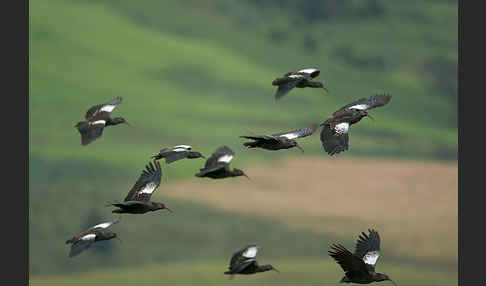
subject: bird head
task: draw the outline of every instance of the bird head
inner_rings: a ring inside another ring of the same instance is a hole
[[[261,271],[268,271],[273,270],[279,273],[281,272],[273,266],[269,264],[268,265],[264,265],[260,267]]]
[[[121,243],[121,239],[116,235],[118,234],[114,233],[111,232],[104,235],[105,240],[109,240],[115,238],[119,240]]]
[[[155,210],[158,210],[165,209],[172,213],[173,211],[166,206],[165,205],[165,204],[157,202],[154,202]]]
[[[196,158],[206,158],[199,152],[195,152],[196,151],[192,152],[189,152],[187,158],[191,159]]]
[[[234,168],[232,174],[233,172],[233,176],[244,176],[249,179],[251,179],[242,171],[244,170]]]

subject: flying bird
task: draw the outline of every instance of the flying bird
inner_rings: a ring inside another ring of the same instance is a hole
[[[79,234],[66,241],[66,244],[72,244],[69,256],[71,258],[79,254],[90,247],[94,242],[105,240],[109,240],[115,238],[119,239],[116,233],[109,232],[105,232],[104,230],[120,221],[120,218],[116,218],[111,221],[98,224]]]
[[[116,202],[110,203],[106,206],[114,206],[119,207],[111,212],[116,213],[143,214],[147,212],[165,209],[171,212],[173,212],[162,203],[149,201],[153,193],[160,185],[162,177],[162,170],[159,162],[154,160],[155,168],[151,161],[146,166],[139,178],[126,196],[123,202]]]
[[[331,257],[335,259],[345,272],[345,276],[341,279],[340,283],[352,283],[367,284],[372,282],[376,282],[389,280],[395,285],[397,284],[385,274],[375,272],[375,266],[380,255],[380,237],[377,231],[369,229],[369,235],[362,232],[357,241],[354,255],[340,244],[333,244],[328,252]]]
[[[363,98],[345,106],[333,113],[333,117],[328,119],[322,124],[323,128],[321,132],[320,137],[324,149],[330,156],[348,150],[349,144],[349,137],[348,132],[350,126],[360,121],[364,117],[366,116],[373,120],[373,117],[366,110],[386,105],[390,101],[392,96],[388,94],[383,94],[381,95],[375,95],[368,98]]]
[[[240,138],[244,138],[253,140],[255,141],[246,142],[242,144],[248,148],[260,148],[270,150],[274,150],[287,149],[295,147],[299,148],[303,153],[304,151],[300,146],[295,139],[304,137],[312,135],[317,129],[317,124],[313,124],[308,127],[287,132],[280,133],[269,135],[245,136],[240,136]]]
[[[78,130],[81,135],[81,144],[84,146],[101,137],[103,130],[106,126],[117,125],[123,123],[129,125],[127,121],[123,117],[119,117],[111,118],[110,115],[117,105],[121,103],[122,99],[121,97],[117,97],[111,101],[106,103],[92,106],[86,113],[85,118],[87,120],[78,122],[74,127]]]
[[[201,177],[207,177],[215,179],[227,178],[228,177],[244,176],[249,178],[242,170],[234,168],[233,170],[230,170],[229,165],[235,154],[228,146],[224,146],[219,148],[213,153],[211,157],[206,160],[205,167],[199,170],[201,171],[194,176]]]
[[[276,268],[269,264],[265,265],[259,265],[256,260],[256,256],[261,247],[256,245],[249,245],[233,254],[232,258],[231,258],[228,271],[223,273],[232,276],[238,274],[253,274],[266,271],[273,270],[279,272]]]
[[[176,145],[178,146],[169,147],[161,149],[159,153],[151,157],[156,160],[160,160],[161,158],[165,158],[165,162],[168,164],[181,159],[185,158],[189,159],[200,158],[206,158],[199,152],[191,151],[192,147],[188,145]]]
[[[315,78],[320,74],[320,70],[313,68],[306,68],[294,72],[290,72],[286,73],[283,77],[278,78],[272,81],[272,86],[278,86],[277,92],[275,94],[276,101],[285,95],[295,87],[300,88],[310,87],[313,88],[323,88],[327,93],[329,89],[321,82],[311,80]]]

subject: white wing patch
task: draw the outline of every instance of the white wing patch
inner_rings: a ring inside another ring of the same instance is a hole
[[[287,77],[291,78],[304,78],[304,76],[302,75],[291,75]]]
[[[152,182],[148,183],[142,190],[141,189],[139,193],[151,194],[156,188],[157,186],[155,183]]]
[[[363,260],[366,264],[375,265],[377,261],[378,257],[379,259],[380,253],[377,251],[373,251],[366,253],[366,254],[363,258]]]
[[[370,106],[366,104],[357,104],[359,105],[355,105],[348,108],[351,109],[364,110],[366,109]]]
[[[174,146],[172,151],[176,152],[187,151],[191,150],[192,148],[191,146],[187,145],[176,145],[178,146]]]
[[[335,128],[334,128],[336,133],[340,134],[344,134],[348,132],[349,128],[349,123],[345,122],[341,123],[340,123],[335,126]]]
[[[247,249],[247,250],[242,253],[242,256],[246,258],[253,258],[257,255],[259,248],[256,246],[252,246]]]
[[[91,241],[95,239],[96,235],[94,234],[88,234],[86,235],[82,237],[81,236],[81,240],[87,241]]]
[[[306,73],[310,75],[311,74],[314,72],[318,71],[317,69],[313,68],[307,68],[309,69],[304,69],[297,71],[301,73]]]
[[[93,122],[92,121],[91,125],[101,124],[105,125],[106,121],[104,120],[98,120]]]
[[[91,227],[91,229],[98,228],[106,228],[112,225],[113,224],[115,224],[119,222],[121,220],[118,218],[112,221],[107,222],[95,225],[96,226]]]
[[[217,161],[220,162],[229,163],[232,159],[235,156],[231,155],[224,155],[220,157],[220,159],[219,157]]]
[[[117,105],[107,105],[103,106],[100,110],[101,111],[111,112],[116,106]]]
[[[280,137],[284,137],[288,139],[294,139],[298,137],[298,134],[296,133],[287,133],[289,134],[285,134],[278,136]]]

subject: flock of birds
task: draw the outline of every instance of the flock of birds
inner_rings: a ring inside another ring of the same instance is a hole
[[[162,177],[162,170],[159,160],[164,159],[167,164],[183,159],[206,158],[199,152],[193,151],[191,145],[178,145],[161,149],[146,166],[142,173],[128,193],[123,202],[110,202],[107,206],[117,207],[111,213],[126,214],[142,214],[163,209],[172,212],[165,204],[149,200],[161,183]],[[375,272],[375,266],[380,255],[380,236],[376,230],[369,229],[369,234],[362,232],[357,241],[354,254],[339,244],[333,244],[328,253],[341,267],[346,274],[340,282],[365,284],[375,282],[388,280],[395,284],[387,275]],[[332,114],[332,117],[323,122],[320,138],[324,149],[330,156],[348,150],[349,138],[349,127],[365,117],[373,118],[367,110],[385,105],[391,100],[391,94],[379,94],[366,98],[362,98],[344,106]],[[93,106],[86,112],[85,121],[78,122],[75,126],[81,135],[81,144],[86,145],[101,137],[103,130],[107,126],[129,123],[122,117],[111,118],[111,112],[122,102],[122,98],[118,97],[106,103]],[[243,146],[250,148],[260,148],[268,150],[276,150],[287,149],[296,147],[304,152],[295,139],[311,136],[318,128],[318,124],[312,124],[305,128],[268,135],[246,136],[239,136],[252,141],[244,142]],[[218,179],[240,176],[249,177],[240,169],[230,169],[230,163],[235,154],[228,146],[221,146],[206,161],[204,166],[194,176]],[[272,85],[278,86],[275,96],[276,101],[281,98],[294,88],[321,88],[328,92],[327,87],[321,82],[313,81],[321,72],[317,69],[311,67],[293,72],[288,72],[283,76],[272,81]],[[253,274],[273,270],[280,272],[271,265],[258,265],[256,258],[257,254],[261,247],[256,245],[248,245],[232,255],[229,265],[229,270],[223,273],[232,276],[238,274]],[[74,257],[98,241],[107,240],[118,238],[116,234],[105,230],[120,221],[120,216],[111,221],[98,224],[66,241],[71,247],[68,257]]]

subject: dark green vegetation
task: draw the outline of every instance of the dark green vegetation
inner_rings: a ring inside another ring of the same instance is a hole
[[[457,148],[456,76],[457,54],[457,3],[442,1],[393,1],[298,1],[211,1],[80,1],[45,0],[30,2],[30,157],[30,274],[60,273],[92,269],[104,263],[109,267],[142,265],[151,261],[223,260],[221,267],[226,267],[228,254],[248,241],[263,244],[267,256],[284,259],[288,257],[325,257],[329,238],[307,232],[292,231],[271,222],[217,211],[180,201],[164,200],[163,186],[155,198],[167,204],[176,214],[161,212],[155,215],[126,217],[114,229],[124,242],[112,241],[102,243],[73,260],[68,260],[65,240],[85,227],[111,217],[109,208],[102,207],[106,200],[122,200],[151,156],[162,147],[178,144],[189,144],[206,156],[225,143],[236,151],[233,168],[301,153],[292,149],[278,153],[243,151],[239,135],[285,131],[324,121],[335,110],[353,100],[380,92],[391,92],[394,97],[389,105],[372,113],[377,121],[364,120],[351,131],[350,150],[341,156],[379,156],[436,159],[455,159]],[[124,116],[134,127],[117,126],[106,129],[101,139],[85,147],[81,147],[79,135],[74,126],[92,105],[104,102],[121,95],[125,101],[114,110],[114,116]],[[328,85],[330,93],[326,94],[320,90],[294,90],[279,103],[274,103],[271,81],[284,73],[303,67],[320,67],[320,79]],[[205,161],[197,159],[173,164],[163,170],[170,180],[192,177]],[[307,155],[326,156],[315,134],[301,143]],[[279,255],[282,248],[289,250]]]

